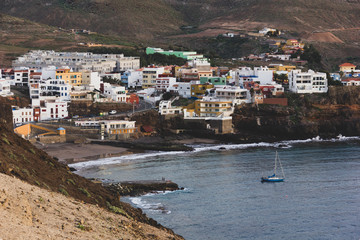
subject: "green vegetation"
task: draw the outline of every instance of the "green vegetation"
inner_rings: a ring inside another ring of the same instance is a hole
[[[69,196],[69,193],[63,188],[59,188],[59,190],[57,190],[61,193],[66,196]]]
[[[6,137],[4,137],[2,138],[3,142],[4,142],[8,145],[10,145],[10,143]]]
[[[67,183],[71,183],[72,185],[76,185],[74,180],[72,179],[67,179],[66,181]]]
[[[102,76],[102,81],[107,83],[119,85],[124,86],[126,86],[126,84],[122,83],[122,81],[116,78],[113,78],[108,76],[104,76],[103,78]]]
[[[79,189],[82,193],[88,197],[91,197],[91,194],[84,188],[79,188]]]
[[[308,61],[307,66],[308,64],[308,68],[312,69],[316,71],[317,71],[324,67],[323,66],[321,62],[322,58],[320,54],[315,47],[311,44],[312,45],[305,45],[304,50],[304,51],[300,56],[301,60],[305,60]]]
[[[117,213],[115,214],[120,214],[129,218],[130,219],[132,219],[124,210],[118,207],[114,206],[113,206],[108,202],[106,202],[108,209],[112,212]]]
[[[31,148],[32,149],[29,149],[30,152],[34,154],[36,154],[35,150]]]

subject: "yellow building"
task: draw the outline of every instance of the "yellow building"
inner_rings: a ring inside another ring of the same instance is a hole
[[[345,72],[350,72],[356,69],[356,65],[349,63],[344,63],[340,65],[339,64],[340,71]]]
[[[296,69],[296,66],[289,65],[285,65],[279,64],[278,65],[274,65],[270,67],[269,66],[269,70],[272,70],[276,72],[279,71],[285,71],[289,72]]]
[[[206,97],[198,101],[197,99],[195,102],[195,113],[200,117],[226,117],[230,116],[233,112],[232,101],[230,100],[222,100],[215,98],[210,97]]]
[[[214,85],[210,84],[194,84],[192,85],[191,86],[191,97],[199,98],[203,98],[203,97],[208,89],[210,89],[214,88]]]
[[[80,72],[70,72],[70,69],[57,69],[56,72],[56,79],[60,79],[64,80],[66,84],[68,84],[72,86],[78,86],[82,85],[82,73]]]

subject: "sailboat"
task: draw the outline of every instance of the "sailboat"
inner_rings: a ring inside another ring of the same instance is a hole
[[[262,177],[261,180],[263,182],[283,182],[285,179],[285,177],[282,165],[279,157],[277,151],[276,152],[275,162],[274,171],[273,175],[266,177]],[[277,169],[278,165],[280,166],[282,175],[277,175]]]

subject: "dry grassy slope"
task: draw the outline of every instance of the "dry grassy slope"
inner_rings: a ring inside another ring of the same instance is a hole
[[[136,222],[123,216],[108,212],[94,205],[84,203],[62,195],[58,193],[51,192],[29,184],[22,181],[0,173],[0,219],[4,220],[0,224],[0,235],[2,239],[77,239],[142,239],[183,239],[178,237],[174,237],[172,234],[140,222]]]
[[[50,0],[46,1],[36,0],[30,1],[14,0],[8,1],[1,1],[0,8],[2,12],[8,14],[55,26],[59,26],[67,28],[82,28],[104,33],[109,34],[119,34],[134,38],[139,38],[143,39],[152,38],[154,35],[166,32],[172,32],[178,30],[182,24],[181,15],[171,7],[167,5],[161,0],[99,0]]]
[[[123,47],[125,43],[127,47],[131,46],[120,38],[122,37],[102,35],[100,34],[82,35],[76,34],[76,36],[68,31],[61,30],[56,27],[52,27],[47,25],[34,22],[24,19],[15,17],[0,13],[0,67],[11,67],[11,62],[16,56],[21,55],[31,49],[41,49],[64,50],[87,50],[87,47],[81,47],[76,43],[85,42],[93,42],[107,44],[111,44],[111,47]]]
[[[10,105],[7,99],[0,97],[0,172],[12,176],[14,176],[29,183],[52,191],[61,193],[87,203],[97,204],[102,207],[109,208],[109,205],[116,206],[134,219],[161,228],[154,220],[150,219],[143,215],[140,209],[133,208],[128,204],[119,201],[119,197],[114,195],[104,188],[99,185],[92,182],[71,172],[66,165],[61,164],[52,158],[43,151],[37,149],[29,142],[19,137],[13,133],[12,124],[12,115]]]

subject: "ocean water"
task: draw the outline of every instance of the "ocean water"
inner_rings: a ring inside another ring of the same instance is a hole
[[[299,141],[291,141],[275,143],[244,144],[234,145],[199,145],[194,152],[188,153],[183,152],[149,153],[118,157],[70,165],[78,169],[78,174],[87,177],[105,178],[120,181],[158,179],[164,177],[178,183],[185,190],[153,194],[130,198],[123,198],[123,200],[143,209],[145,213],[163,225],[172,229],[186,239],[360,239],[360,138],[347,138],[339,136],[335,139],[324,141],[318,138]],[[275,155],[275,151],[278,151],[286,176],[285,183],[261,183],[259,179],[272,173]],[[226,150],[218,149],[225,146]]]

